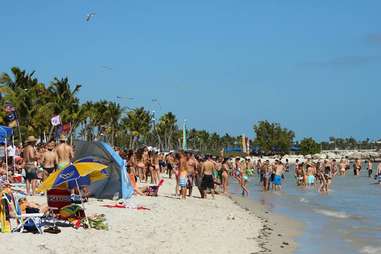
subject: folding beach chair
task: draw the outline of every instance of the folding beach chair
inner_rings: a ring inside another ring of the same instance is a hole
[[[154,186],[149,186],[147,192],[147,196],[153,196],[157,197],[158,195],[159,188],[163,185],[164,181],[164,179],[161,179],[158,185]]]
[[[14,232],[24,232],[24,230],[33,231],[35,231],[39,233],[39,234],[43,234],[42,225],[42,217],[44,217],[44,214],[40,213],[33,213],[31,214],[17,214],[17,217],[21,222],[16,228],[11,231]]]

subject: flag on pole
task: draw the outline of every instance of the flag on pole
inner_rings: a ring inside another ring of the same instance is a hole
[[[246,143],[246,137],[244,133],[242,136],[242,152],[245,153],[246,153],[247,146]]]
[[[61,124],[61,120],[59,115],[57,115],[51,118],[51,123],[53,126],[57,126]]]
[[[187,141],[186,134],[187,136],[186,131],[186,124],[184,121],[183,130],[183,141],[182,148],[185,152],[187,149]]]

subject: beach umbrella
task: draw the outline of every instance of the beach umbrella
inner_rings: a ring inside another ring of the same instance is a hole
[[[99,163],[93,162],[76,162],[66,167],[51,174],[39,187],[36,191],[42,192],[59,186],[66,185],[70,185],[70,182],[75,184],[78,190],[81,202],[82,207],[85,212],[85,217],[88,224],[88,218],[87,218],[85,206],[83,202],[82,195],[83,197],[78,181],[83,177],[89,176],[96,172],[100,172],[109,166]],[[82,178],[83,182],[86,178]]]
[[[99,174],[103,169],[104,171],[108,166],[100,163],[92,162],[77,162],[70,165],[63,169],[57,171],[49,175],[49,177],[38,187],[37,192],[43,192],[50,189],[64,186],[70,182],[75,182],[78,188],[79,186],[79,182],[81,177],[88,176],[92,181],[97,180],[91,177],[91,174],[101,178]],[[103,174],[103,176],[108,177]]]
[[[68,187],[71,189],[75,188],[77,185],[77,182],[80,187],[84,186],[89,186],[91,183],[99,181],[105,179],[109,176],[109,173],[107,169],[103,169],[100,171],[95,171],[85,176],[81,176],[77,179],[68,181]],[[96,158],[91,156],[87,156],[77,160],[73,163],[94,163],[105,164],[104,162]]]

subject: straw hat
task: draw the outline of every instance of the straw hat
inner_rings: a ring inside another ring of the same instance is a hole
[[[26,143],[32,143],[37,142],[37,139],[33,136],[28,136],[27,140],[26,138]]]
[[[60,138],[59,140],[63,142],[66,142],[67,140],[67,138],[62,134],[61,133]]]

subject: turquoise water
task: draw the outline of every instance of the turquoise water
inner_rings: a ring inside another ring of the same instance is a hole
[[[355,177],[351,171],[348,176],[338,176],[334,178],[333,183],[331,187],[332,191],[328,194],[319,194],[316,189],[306,189],[296,186],[292,168],[291,172],[286,174],[286,179],[283,183],[283,188],[281,192],[275,193],[273,192],[263,193],[260,185],[258,177],[252,177],[249,184],[250,196],[248,197],[263,204],[272,211],[279,213],[300,221],[305,224],[304,232],[297,240],[299,247],[296,253],[299,254],[332,253],[341,254],[361,253],[376,254],[381,253],[381,185],[376,184],[372,178],[368,178],[366,170],[362,170],[361,176]],[[240,187],[232,178],[231,183],[231,192],[235,194],[240,194]]]

